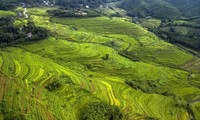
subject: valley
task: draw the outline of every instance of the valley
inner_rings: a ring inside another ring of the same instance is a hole
[[[60,10],[57,6],[51,7],[27,7],[27,10],[20,6],[8,11],[0,10],[0,17],[11,16],[14,20],[13,25],[17,30],[23,27],[21,32],[32,32],[31,38],[17,43],[14,42],[0,48],[0,120],[101,120],[196,120],[200,119],[200,63],[199,52],[190,48],[171,43],[165,40],[154,32],[151,28],[158,28],[163,21],[159,19],[153,18],[149,19],[143,18],[137,23],[120,8],[115,8],[118,10],[106,9],[95,9],[102,11],[96,16],[77,16],[73,17],[69,16],[61,17],[56,14],[51,15],[48,11]],[[45,30],[45,32],[36,32],[30,29],[26,30],[30,21],[33,23],[32,29]],[[173,24],[182,25],[183,20],[174,20]],[[17,14],[19,11],[27,13],[21,17]],[[181,29],[181,34],[185,34],[185,29]],[[195,20],[192,24],[199,25]],[[167,26],[163,26],[161,29],[165,30]],[[44,33],[45,37],[39,34]],[[108,5],[112,6],[114,4],[110,3]],[[113,12],[116,15],[112,16]],[[62,12],[66,10],[61,9]]]

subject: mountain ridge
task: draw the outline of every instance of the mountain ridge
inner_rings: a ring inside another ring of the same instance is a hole
[[[149,15],[154,17],[161,18],[174,18],[187,17],[191,17],[200,16],[200,10],[199,8],[200,4],[200,0],[192,0],[194,1],[188,0],[183,0],[185,1],[179,0],[175,0],[177,1],[171,0],[128,0],[124,1],[118,6],[128,11],[128,14],[131,16],[137,16],[142,17],[149,16]],[[128,6],[130,7],[127,7]]]

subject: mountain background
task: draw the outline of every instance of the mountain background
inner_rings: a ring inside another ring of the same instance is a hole
[[[125,0],[118,6],[128,11],[128,14],[131,16],[136,16],[140,17],[151,16],[159,18],[178,18],[182,16],[183,17],[193,17],[200,16],[200,0]]]
[[[68,6],[72,4],[86,4],[91,6],[92,7],[97,7],[101,4],[103,4],[109,2],[119,1],[118,7],[122,8],[126,10],[127,10],[128,15],[135,17],[135,16],[140,17],[152,16],[158,18],[171,18],[190,17],[195,17],[200,16],[200,0],[47,0],[51,3],[54,3],[58,5],[64,6]],[[45,0],[0,0],[0,2],[4,3],[15,2],[22,2],[31,4],[40,3],[41,3]]]

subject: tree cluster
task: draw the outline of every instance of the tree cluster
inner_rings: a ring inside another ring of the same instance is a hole
[[[10,10],[15,8],[16,7],[12,4],[7,4],[9,3],[5,4],[0,3],[0,10]]]
[[[122,120],[123,118],[123,114],[122,114],[117,106],[113,106],[108,104],[109,103],[103,102],[93,102],[88,104],[82,109],[81,113],[80,120]]]
[[[53,91],[61,87],[61,83],[59,81],[55,81],[51,83],[50,83],[46,86],[44,87],[50,91]]]
[[[160,80],[126,80],[125,83],[134,89],[139,90],[146,93],[156,93],[156,90],[155,89],[160,86],[162,86],[162,84],[158,81]]]
[[[101,57],[103,61],[104,60],[108,60],[109,58],[109,54],[105,54],[105,56]]]
[[[25,25],[20,28],[15,27],[13,24],[14,20],[13,18],[6,17],[4,18],[0,18],[0,43],[1,47],[2,47],[15,44],[24,42],[37,41],[48,37],[48,31],[43,28],[35,26],[33,22],[28,22],[27,25]],[[28,34],[31,34],[29,37]]]
[[[52,91],[51,92],[56,90],[60,88],[62,85],[67,84],[74,84],[72,80],[69,76],[63,75],[58,78],[55,78],[54,81],[51,82],[46,85],[45,87],[48,91]]]
[[[1,103],[0,101],[0,114],[4,115],[2,116],[3,118],[1,119],[6,120],[26,120],[26,116],[24,114],[20,114],[18,111],[14,110],[8,109],[6,101],[2,101]]]

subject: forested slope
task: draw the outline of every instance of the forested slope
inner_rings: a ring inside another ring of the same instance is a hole
[[[159,18],[177,18],[181,16],[190,17],[200,16],[200,7],[199,9],[200,4],[200,0],[127,0],[123,2],[118,6],[127,10],[128,10],[128,14],[132,16],[135,16],[144,17],[149,15],[152,16]]]

